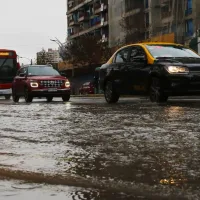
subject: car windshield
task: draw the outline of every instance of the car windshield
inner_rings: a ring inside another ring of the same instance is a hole
[[[158,58],[167,57],[171,58],[172,57],[185,57],[200,58],[200,56],[191,50],[182,46],[172,45],[161,45],[157,44],[159,45],[146,45],[146,46],[148,50],[154,58]]]
[[[60,75],[54,68],[47,66],[30,66],[28,69],[28,75],[31,76],[56,76]]]

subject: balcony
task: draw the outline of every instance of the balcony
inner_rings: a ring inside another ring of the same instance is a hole
[[[70,21],[69,24],[69,26],[74,26],[79,25],[79,23],[75,21]]]
[[[69,36],[68,37],[69,40],[80,36],[95,30],[108,25],[108,21],[104,21],[106,22],[101,23],[86,29],[81,31]]]
[[[106,10],[108,7],[106,4],[101,4],[95,7],[94,8],[94,14],[97,14]]]
[[[89,16],[88,13],[85,13],[81,14],[78,20],[78,22],[87,21],[89,20]]]
[[[192,14],[192,8],[187,8],[189,9],[185,10],[185,16],[188,16]]]
[[[79,0],[78,2],[73,8],[69,9],[68,13],[67,11],[67,15],[68,15],[73,12],[79,9],[85,5],[93,1],[91,0]]]

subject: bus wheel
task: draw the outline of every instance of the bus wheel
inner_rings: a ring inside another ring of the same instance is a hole
[[[10,100],[11,96],[12,95],[5,95],[5,99],[8,100]]]

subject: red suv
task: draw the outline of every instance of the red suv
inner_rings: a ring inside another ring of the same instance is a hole
[[[83,84],[79,89],[79,93],[80,95],[83,94],[94,94],[95,90],[94,92],[94,84],[91,82],[87,82]]]
[[[20,97],[24,95],[26,103],[27,102],[32,102],[33,98],[36,97],[46,97],[47,101],[50,102],[52,101],[53,97],[62,97],[63,101],[69,101],[70,97],[70,83],[68,79],[63,76],[59,74],[60,73],[50,66],[44,65],[29,65],[20,69],[17,74],[12,84],[12,94],[13,100],[14,102],[18,102]]]

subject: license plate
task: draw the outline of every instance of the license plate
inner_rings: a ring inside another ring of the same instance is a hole
[[[48,92],[56,92],[57,90],[57,88],[50,88],[49,87]]]

